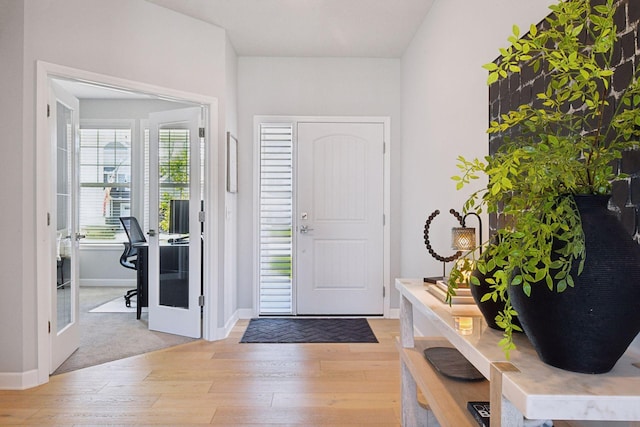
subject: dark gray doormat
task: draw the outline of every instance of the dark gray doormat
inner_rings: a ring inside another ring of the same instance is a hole
[[[251,320],[240,342],[241,343],[378,343],[378,341],[365,318],[258,318]]]

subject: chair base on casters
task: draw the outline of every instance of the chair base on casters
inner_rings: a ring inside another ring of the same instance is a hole
[[[124,296],[126,307],[131,307],[131,299],[132,297],[137,295],[137,289],[133,289],[126,292],[126,293]]]

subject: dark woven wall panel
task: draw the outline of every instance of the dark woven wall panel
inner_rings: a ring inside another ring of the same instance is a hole
[[[640,63],[640,34],[638,28],[640,21],[640,0],[620,0],[615,18],[618,31],[618,41],[614,50],[613,61],[615,72],[612,86],[608,96],[610,107],[607,116],[610,118],[620,96],[620,91],[630,82]],[[499,116],[523,104],[533,102],[534,106],[539,101],[532,98],[534,94],[543,92],[546,85],[546,77],[544,72],[534,73],[532,69],[526,68],[519,74],[515,74],[492,85],[489,89],[489,121],[497,120]],[[640,243],[639,217],[640,199],[640,151],[630,151],[625,153],[617,166],[619,172],[631,175],[628,179],[616,182],[614,186],[610,207],[617,212],[629,233]],[[489,136],[489,153],[493,154],[500,145],[505,134],[494,134]],[[490,228],[492,232],[496,230],[499,222],[494,214],[490,219]],[[571,112],[579,114],[580,105],[574,105]],[[605,0],[592,0],[592,5],[603,4]],[[543,21],[537,27],[547,24]]]

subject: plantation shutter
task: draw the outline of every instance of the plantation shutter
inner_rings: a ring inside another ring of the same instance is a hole
[[[260,240],[259,246],[260,255],[260,314],[293,314],[292,300],[292,214],[292,163],[293,129],[292,124],[261,124],[260,131]]]

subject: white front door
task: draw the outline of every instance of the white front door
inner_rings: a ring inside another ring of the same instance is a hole
[[[297,294],[297,313],[303,315],[383,315],[383,278],[384,140],[384,126],[380,123],[300,123],[297,127],[297,185],[295,278]]]
[[[202,174],[201,151],[203,146],[199,132],[202,112],[200,107],[150,114],[150,140],[149,155],[150,161],[148,254],[149,258],[148,283],[149,329],[197,338],[201,337],[201,311],[199,300],[201,293],[201,269],[202,235],[199,215],[202,197]]]
[[[51,138],[52,165],[52,176],[50,192],[52,203],[50,229],[53,234],[51,241],[55,243],[51,250],[55,265],[51,272],[51,297],[50,324],[51,354],[49,373],[53,372],[79,347],[78,254],[78,242],[81,237],[78,227],[78,214],[77,197],[79,193],[77,158],[78,153],[79,103],[77,99],[50,80],[49,113],[49,127]]]

